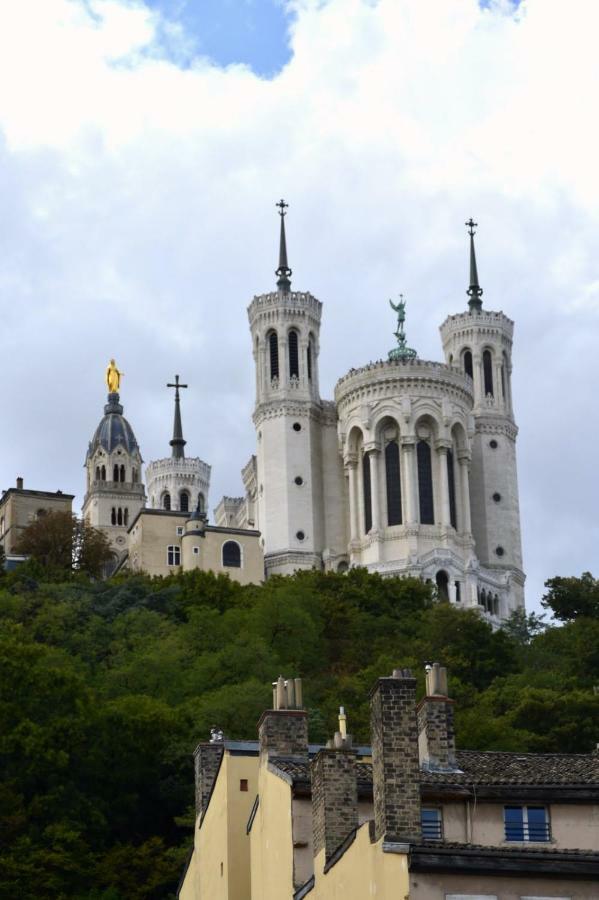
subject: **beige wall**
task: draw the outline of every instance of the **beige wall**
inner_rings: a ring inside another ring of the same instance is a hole
[[[54,512],[72,511],[72,496],[40,491],[19,490],[15,489],[6,493],[0,503],[0,542],[7,554],[14,552],[16,543],[25,528],[38,517],[39,511]]]
[[[410,877],[410,887],[409,900],[446,900],[447,896],[454,894],[460,897],[485,898],[492,900],[519,900],[530,897],[535,899],[555,898],[561,900],[596,900],[599,896],[597,883],[569,879],[512,877],[490,876],[413,873]]]
[[[409,895],[408,855],[404,853],[383,853],[382,848],[383,839],[371,844],[368,824],[364,823],[358,830],[354,842],[325,875],[324,870],[324,849],[315,859],[315,889],[309,896],[315,900],[364,900],[373,896],[378,900],[405,900]]]
[[[555,849],[586,849],[599,851],[599,804],[548,804],[552,839],[549,845]],[[515,846],[514,842],[505,842],[504,817],[504,803],[479,803],[475,808],[471,803],[472,827],[472,838],[468,836],[459,810],[460,804],[444,804],[443,812],[444,820],[444,835],[446,840],[468,841],[486,846]],[[446,819],[446,808],[451,816]],[[529,842],[524,842],[524,846],[530,846]],[[547,842],[543,842],[542,846],[547,846]]]
[[[230,578],[244,584],[261,582],[264,578],[263,556],[259,532],[228,529],[221,529],[209,526],[202,532],[195,529],[196,523],[187,519],[187,515],[142,511],[129,532],[129,569],[133,571],[143,571],[152,576],[163,576],[196,568],[217,573],[228,574]],[[241,547],[241,567],[223,567],[222,562],[222,546],[228,540],[236,541]],[[168,566],[167,549],[169,545],[179,547],[181,554],[181,566]],[[177,529],[183,529],[183,534],[177,535]],[[194,546],[199,550],[197,554],[193,552]]]
[[[291,897],[294,891],[293,878],[293,851],[291,786],[268,770],[266,763],[262,761],[259,771],[259,793],[260,801],[250,834],[251,854],[251,900],[284,900]]]

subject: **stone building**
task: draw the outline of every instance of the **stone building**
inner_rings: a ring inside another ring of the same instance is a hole
[[[418,576],[436,583],[440,595],[463,606],[475,606],[496,622],[524,604],[524,595],[515,444],[517,434],[511,392],[513,322],[503,313],[483,310],[474,245],[474,223],[470,219],[470,281],[467,310],[448,317],[440,328],[445,362],[421,360],[406,344],[403,301],[393,307],[398,313],[397,345],[385,359],[352,369],[338,380],[332,400],[322,400],[319,388],[319,344],[322,303],[308,292],[291,291],[285,228],[285,204],[280,201],[280,248],[276,291],[253,297],[248,312],[256,376],[256,401],[253,418],[256,434],[256,452],[243,471],[245,497],[223,499],[215,511],[217,524],[235,525],[248,520],[263,534],[266,575],[310,567],[339,570],[358,564],[381,574]]]
[[[199,458],[186,458],[185,453],[186,442],[183,437],[179,390],[188,386],[180,384],[178,374],[174,383],[167,386],[175,388],[175,406],[173,430],[173,437],[170,442],[172,450],[170,457],[149,462],[146,467],[146,483],[150,508],[186,512],[198,509],[202,512],[207,511],[211,467]]]
[[[16,481],[16,486],[4,491],[0,498],[0,544],[3,548],[7,558],[14,555],[16,546],[22,533],[32,521],[45,515],[50,512],[72,512],[72,502],[75,495],[65,494],[60,491],[53,492],[29,489],[25,489],[23,479],[19,477]]]
[[[360,900],[539,900],[596,900],[599,871],[599,754],[540,754],[455,750],[452,700],[448,697],[446,673],[436,664],[427,672],[425,697],[416,703],[416,681],[409,671],[395,670],[391,677],[379,678],[371,690],[371,746],[354,746],[341,709],[338,731],[325,747],[310,744],[299,679],[278,679],[274,686],[273,708],[264,712],[258,724],[258,741],[228,741],[217,731],[195,750],[196,808],[195,843],[178,891],[179,900]]]
[[[118,565],[127,552],[127,530],[137,514],[144,505],[146,497],[142,476],[142,459],[140,449],[132,427],[124,416],[119,394],[110,390],[104,410],[104,415],[97,427],[88,448],[85,461],[86,473],[86,489],[82,512],[83,517],[92,526],[103,532],[109,539],[114,555],[114,566]]]

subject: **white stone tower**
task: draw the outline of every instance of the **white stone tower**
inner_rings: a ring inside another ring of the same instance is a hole
[[[257,526],[263,535],[266,574],[288,574],[299,568],[321,567],[324,561],[331,565],[336,557],[346,558],[347,542],[342,523],[345,485],[336,447],[336,411],[333,403],[323,403],[319,396],[318,367],[321,303],[309,293],[292,291],[287,256],[285,226],[286,202],[278,202],[280,218],[280,245],[277,290],[254,297],[248,309],[256,372],[256,401],[253,419],[257,436]],[[323,467],[323,454],[332,459],[332,466]]]
[[[106,533],[114,551],[115,565],[127,549],[127,529],[145,502],[145,493],[142,478],[142,466],[143,462],[138,444],[131,426],[124,415],[118,391],[110,391],[104,410],[104,416],[100,422],[89,445],[85,462],[87,473],[87,487],[82,510],[83,516],[92,526]],[[117,369],[117,383],[121,379]]]
[[[471,220],[467,224],[470,236],[470,279],[468,311],[448,317],[440,328],[445,356],[449,365],[457,366],[472,378],[474,391],[473,413],[475,430],[472,442],[472,459],[470,481],[472,527],[477,557],[480,562],[479,590],[485,590],[485,581],[490,592],[502,584],[504,588],[503,595],[509,598],[509,608],[502,611],[503,615],[524,604],[524,586],[516,459],[516,439],[518,430],[513,415],[511,384],[513,322],[502,312],[487,311],[482,308],[482,289],[479,284],[473,236],[476,223]]]
[[[179,375],[175,375],[175,382],[166,386],[175,389],[175,406],[173,430],[173,437],[170,442],[172,452],[170,457],[149,462],[146,468],[146,480],[150,507],[184,512],[198,510],[203,513],[208,509],[208,495],[210,480],[211,467],[199,458],[186,458],[184,449],[187,442],[183,438],[179,390],[189,387],[179,382]]]

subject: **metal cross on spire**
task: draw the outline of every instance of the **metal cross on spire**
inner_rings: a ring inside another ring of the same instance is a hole
[[[176,374],[174,383],[167,383],[167,388],[175,388],[175,407],[173,433],[173,439],[169,442],[172,449],[172,458],[185,458],[184,448],[186,442],[183,437],[180,407],[180,400],[179,389],[186,389],[189,385],[180,383],[178,374]]]
[[[479,285],[474,243],[474,236],[477,225],[471,217],[465,224],[468,230],[470,237],[470,285],[467,291],[469,298],[468,304],[471,312],[480,312],[482,308],[482,299],[483,290]]]
[[[284,292],[289,292],[291,284],[290,279],[292,272],[288,265],[285,228],[284,221],[289,204],[282,199],[275,205],[279,209],[280,221],[280,235],[279,264],[275,273],[278,277],[277,285],[279,289]]]

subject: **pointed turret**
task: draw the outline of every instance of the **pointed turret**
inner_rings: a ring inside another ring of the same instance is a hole
[[[482,299],[483,290],[479,285],[474,243],[474,235],[477,224],[471,218],[465,224],[469,231],[470,239],[470,285],[467,291],[469,298],[468,304],[471,312],[479,312],[482,308]]]
[[[173,439],[169,442],[172,449],[172,458],[181,459],[185,457],[184,449],[186,442],[183,437],[180,407],[180,400],[179,389],[189,387],[179,382],[179,375],[175,375],[175,384],[169,383],[167,387],[175,387],[175,406],[173,432]]]
[[[292,272],[288,265],[285,228],[284,219],[288,205],[282,198],[276,205],[279,209],[280,221],[280,235],[279,264],[275,273],[278,277],[277,286],[279,290],[286,293],[289,292],[291,284],[290,279]]]

